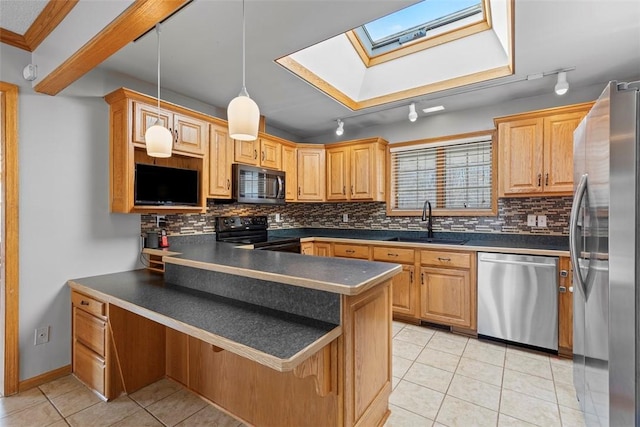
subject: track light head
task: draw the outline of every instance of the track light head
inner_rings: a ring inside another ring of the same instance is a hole
[[[566,72],[562,71],[558,73],[558,75],[557,82],[554,89],[556,94],[561,96],[567,93],[569,89],[569,84],[567,81],[566,76]]]
[[[344,123],[342,120],[338,119],[337,118],[338,126],[335,132],[337,136],[342,136],[344,132],[344,130],[343,125],[344,127]]]
[[[416,103],[412,103],[409,107],[409,111],[408,118],[410,122],[414,122],[416,121],[418,116],[416,111],[415,104]]]

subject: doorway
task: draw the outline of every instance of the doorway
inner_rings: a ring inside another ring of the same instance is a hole
[[[7,396],[18,392],[19,380],[19,347],[18,337],[19,297],[18,267],[19,263],[18,240],[18,146],[17,136],[18,132],[17,122],[18,110],[18,87],[4,82],[0,82],[0,316],[3,320],[0,325],[0,396]]]

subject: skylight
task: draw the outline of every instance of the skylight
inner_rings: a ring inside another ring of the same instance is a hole
[[[421,36],[414,37],[414,34],[420,34],[421,29],[425,34],[428,30],[452,23],[482,12],[482,5],[480,0],[424,0],[418,3],[373,21],[362,26],[374,49],[380,45],[401,41],[405,38],[409,41]]]

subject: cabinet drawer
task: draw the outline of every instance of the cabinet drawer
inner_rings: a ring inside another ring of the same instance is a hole
[[[391,247],[373,247],[373,261],[382,261],[403,263],[412,264],[414,263],[414,250],[410,249],[397,248]]]
[[[421,265],[429,265],[441,267],[447,267],[470,268],[471,262],[471,254],[467,252],[449,252],[439,251],[421,250]]]
[[[77,307],[73,307],[74,317],[74,335],[75,339],[81,342],[95,352],[104,357],[105,355],[105,339],[106,321],[105,321],[85,312]]]
[[[369,259],[369,246],[363,246],[346,244],[334,243],[334,257],[342,257],[362,259]]]
[[[73,351],[73,371],[77,378],[93,389],[97,391],[104,396],[105,394],[105,360],[79,342],[74,340]]]
[[[105,316],[105,303],[99,301],[87,296],[81,294],[76,292],[72,292],[72,304],[77,307],[89,313],[100,316]]]

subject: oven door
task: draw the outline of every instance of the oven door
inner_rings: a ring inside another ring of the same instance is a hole
[[[244,203],[271,204],[285,204],[285,172],[238,164],[233,164],[233,190],[234,198],[237,202]]]

